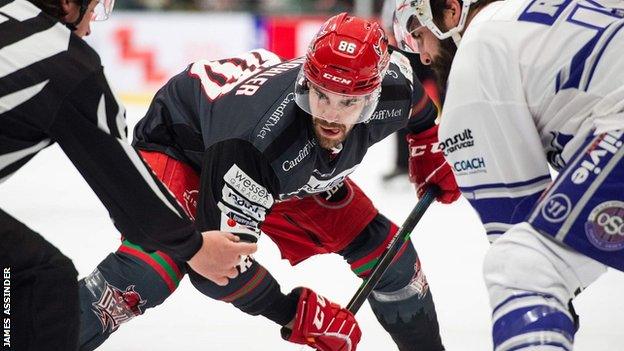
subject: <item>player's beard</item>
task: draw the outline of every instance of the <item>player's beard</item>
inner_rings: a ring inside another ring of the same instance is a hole
[[[456,53],[457,47],[452,39],[450,38],[440,41],[440,46],[438,54],[434,59],[431,65],[431,67],[434,71],[436,75],[438,86],[441,91],[446,91],[448,78],[450,71],[453,59]]]
[[[349,126],[342,124],[335,123],[331,123],[321,119],[313,118],[312,121],[315,134],[319,143],[319,146],[325,149],[330,150],[340,145],[346,138],[353,126]]]

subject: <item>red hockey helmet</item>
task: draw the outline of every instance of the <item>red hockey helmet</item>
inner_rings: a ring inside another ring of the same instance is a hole
[[[324,94],[332,93],[351,101],[355,99],[366,103],[357,119],[350,118],[346,121],[332,121],[348,124],[363,122],[371,116],[376,106],[381,88],[381,83],[389,63],[388,40],[378,23],[342,13],[331,18],[324,23],[309,46],[304,64],[297,80],[296,95],[297,104],[307,112],[318,118],[325,117],[316,115],[310,105],[309,93],[311,89],[320,91]],[[329,120],[334,118],[325,118]]]

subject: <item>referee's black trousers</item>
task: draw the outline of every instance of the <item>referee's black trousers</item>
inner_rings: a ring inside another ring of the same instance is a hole
[[[73,351],[78,349],[79,309],[77,274],[74,264],[55,247],[38,234],[0,209],[0,266],[2,277],[3,299],[1,315],[2,338],[0,342],[0,349],[20,351],[42,351],[46,350]]]

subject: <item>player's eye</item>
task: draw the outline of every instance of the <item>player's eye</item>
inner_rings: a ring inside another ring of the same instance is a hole
[[[315,94],[316,94],[318,99],[324,100],[328,100],[328,96],[325,94],[315,89],[314,88]]]
[[[359,101],[357,100],[359,99],[351,98],[353,99],[342,100],[341,103],[344,107],[348,107],[352,106]]]

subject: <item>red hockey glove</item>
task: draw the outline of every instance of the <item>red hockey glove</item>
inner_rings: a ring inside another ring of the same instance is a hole
[[[443,203],[451,203],[459,198],[460,192],[449,164],[445,160],[443,154],[438,147],[437,125],[418,134],[407,134],[407,139],[409,146],[409,177],[411,182],[415,184],[418,196],[421,197],[428,185],[433,184],[437,185],[441,190],[436,199]]]
[[[297,288],[290,294],[299,294],[297,310],[292,326],[292,330],[286,328],[282,328],[282,337],[286,340],[300,344],[306,344],[321,351],[355,351],[358,343],[361,337],[361,331],[353,314],[347,310],[319,295],[307,288]]]

